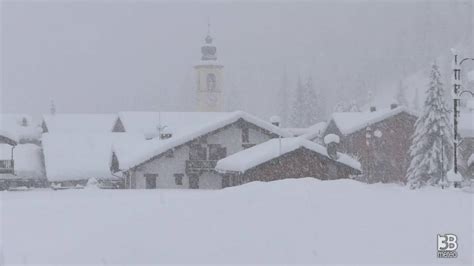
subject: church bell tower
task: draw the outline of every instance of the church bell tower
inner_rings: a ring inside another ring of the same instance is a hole
[[[218,112],[223,111],[223,66],[218,63],[217,58],[217,49],[215,45],[213,45],[213,39],[210,34],[209,25],[208,26],[208,32],[205,39],[205,43],[201,48],[202,57],[200,62],[194,67],[196,72],[197,80],[197,111],[204,112]]]

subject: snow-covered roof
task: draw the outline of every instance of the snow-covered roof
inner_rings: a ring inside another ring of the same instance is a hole
[[[281,123],[281,117],[277,115],[274,115],[270,117],[270,123],[274,124],[275,123]]]
[[[55,181],[80,180],[82,179],[95,178],[115,179],[110,170],[113,146],[134,146],[145,141],[141,135],[125,133],[89,133],[81,132],[79,133],[44,133],[42,140],[46,174],[49,181]]]
[[[35,139],[39,139],[41,134],[41,130],[35,125],[33,125],[31,116],[23,114],[0,114],[0,135],[4,136],[17,142],[23,139],[33,140]]]
[[[201,128],[204,125],[217,122],[227,118],[232,113],[226,112],[120,112],[118,115],[126,132],[131,133],[143,134],[147,138],[153,138],[159,136],[158,129],[159,127],[164,128],[171,128],[174,137],[182,136]]]
[[[393,109],[384,109],[371,112],[370,111],[362,112],[341,112],[332,114],[332,119],[342,134],[347,135],[355,132],[366,127],[384,120],[388,118],[399,114],[404,112],[417,117],[417,113],[403,106],[400,106]]]
[[[325,130],[327,126],[327,123],[325,122],[320,122],[318,123],[313,125],[309,127],[305,133],[301,136],[309,140],[313,140],[321,136]]]
[[[263,120],[242,111],[237,111],[233,112],[224,112],[220,113],[204,112],[161,112],[161,125],[170,126],[173,130],[173,136],[168,139],[162,139],[156,138],[148,141],[144,144],[139,146],[129,147],[128,152],[121,152],[127,156],[119,157],[120,169],[125,170],[136,166],[175,147],[233,123],[241,119],[255,125],[272,133],[284,137],[291,137],[290,133]],[[120,113],[120,118],[127,132],[133,131],[143,133],[147,130],[155,128],[157,123],[152,121],[158,121],[158,113]],[[137,123],[133,125],[130,123]]]
[[[292,138],[272,139],[270,140],[245,150],[241,151],[218,161],[215,169],[220,172],[238,172],[242,173],[254,167],[278,157],[282,155],[293,151],[303,147],[329,158],[326,148],[318,144],[301,137],[290,137]],[[338,153],[338,157],[337,162],[338,162],[360,171],[361,167],[360,163],[346,154]]]
[[[459,133],[462,137],[467,138],[474,138],[474,112],[461,112],[459,116]]]
[[[43,121],[46,125],[48,132],[53,133],[61,133],[88,132],[103,133],[112,132],[113,127],[117,119],[117,114],[90,114],[68,113],[67,114],[61,113],[62,114],[47,115],[43,115]]]
[[[340,137],[337,135],[333,134],[329,134],[324,137],[324,144],[328,145],[328,144],[332,143],[336,143],[339,144],[340,142]]]
[[[295,137],[303,135],[307,133],[308,133],[309,129],[310,128],[284,128],[284,130],[288,131],[291,135]]]
[[[44,178],[44,166],[43,168],[41,149],[40,147],[34,144],[20,144],[15,146],[13,150],[14,168],[15,173],[18,177],[33,178]],[[11,160],[12,146],[5,144],[0,144],[0,160]]]

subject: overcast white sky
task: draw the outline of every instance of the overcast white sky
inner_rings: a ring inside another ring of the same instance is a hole
[[[343,97],[350,98],[355,94],[354,88],[362,84],[376,91],[388,82],[395,82],[412,72],[431,63],[435,57],[457,44],[472,41],[473,29],[472,1],[451,1],[336,1],[324,2],[320,1],[291,3],[265,1],[257,3],[242,2],[224,3],[215,2],[109,1],[3,1],[1,7],[1,111],[37,114],[48,112],[50,99],[54,99],[59,112],[114,112],[122,110],[192,110],[189,103],[195,92],[193,66],[200,59],[200,47],[206,34],[208,16],[212,22],[211,30],[218,47],[219,61],[225,65],[226,87],[239,101],[239,108],[263,116],[268,116],[277,110],[271,96],[279,85],[285,66],[292,86],[298,76],[312,75],[317,86],[328,94],[330,101]],[[265,105],[260,104],[263,95],[268,97]]]

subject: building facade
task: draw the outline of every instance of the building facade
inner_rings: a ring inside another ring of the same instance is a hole
[[[360,163],[356,160],[344,154],[338,153],[329,153],[323,146],[303,138],[297,138],[273,139],[228,157],[218,162],[216,169],[223,174],[223,186],[234,186],[255,181],[262,181],[266,182],[271,181],[294,178],[312,177],[323,180],[329,180],[349,178],[361,174]]]
[[[215,171],[217,161],[228,156],[278,136],[286,137],[290,134],[277,127],[242,112],[228,113],[228,118],[222,117],[213,124],[195,128],[196,134],[190,131],[191,135],[173,135],[166,139],[159,139],[151,140],[146,148],[149,152],[134,152],[139,155],[139,160],[124,158],[124,156],[116,155],[116,162],[113,166],[115,172],[121,171],[124,175],[127,188],[145,189],[166,188],[218,189],[223,187],[222,176]]]
[[[409,149],[411,145],[411,139],[415,129],[414,125],[416,121],[417,117],[414,113],[403,107],[392,106],[390,110],[373,111],[371,112],[343,113],[335,114],[322,135],[335,134],[341,137],[340,150],[353,155],[358,158],[362,165],[364,181],[371,183],[378,182],[406,183],[406,174],[409,164]]]

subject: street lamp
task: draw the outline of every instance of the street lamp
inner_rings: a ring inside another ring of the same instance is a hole
[[[464,58],[460,60],[456,50],[452,49],[452,52],[454,56],[453,61],[453,89],[452,93],[453,99],[454,117],[453,121],[454,125],[454,143],[453,141],[454,147],[454,173],[456,174],[458,173],[457,158],[457,149],[459,136],[458,135],[458,125],[459,111],[460,99],[463,93],[467,93],[474,97],[474,93],[468,90],[462,90],[461,81],[461,67],[463,62],[470,60],[474,61],[474,58]]]

